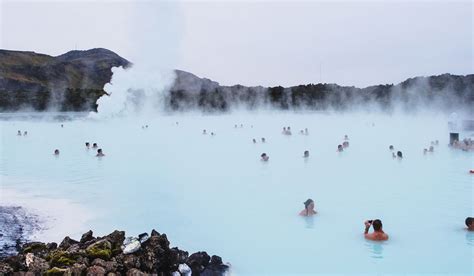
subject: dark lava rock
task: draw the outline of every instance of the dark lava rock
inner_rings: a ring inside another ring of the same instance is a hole
[[[100,266],[94,265],[87,269],[87,275],[96,276],[105,275],[106,272],[104,268]]]
[[[222,259],[221,257],[214,255],[211,258],[211,259],[210,263],[201,274],[201,276],[220,276],[224,274],[229,268],[227,265],[223,264]]]
[[[0,262],[0,275],[8,275],[10,273],[14,271],[14,269],[8,264],[4,262]]]
[[[89,231],[83,234],[80,240],[80,243],[84,243],[90,241],[94,239],[93,234],[93,233],[90,229]]]
[[[129,276],[145,276],[149,274],[143,273],[143,272],[139,270],[134,268],[135,269],[129,269],[131,270],[127,271],[126,275]]]
[[[65,274],[68,275],[83,275],[85,274],[87,270],[87,266],[85,264],[81,264],[77,263],[72,266],[68,268]]]
[[[147,234],[139,235],[143,242],[140,249],[134,253],[124,254],[120,248],[125,238],[125,231],[116,231],[104,237],[94,238],[91,231],[84,234],[79,242],[66,236],[58,248],[54,243],[48,244],[37,242],[24,243],[20,248],[20,253],[14,256],[0,259],[0,275],[32,275],[107,275],[111,276],[120,275],[176,275],[180,264],[185,264],[192,271],[192,275],[222,276],[230,268],[223,264],[221,258],[215,255],[211,257],[205,252],[198,252],[189,256],[188,252],[175,248],[169,248],[170,243],[166,235],[153,230],[149,238],[143,241]]]
[[[190,255],[186,263],[191,269],[193,274],[199,275],[199,273],[203,272],[206,266],[209,264],[210,260],[210,256],[205,252],[197,252]]]
[[[77,241],[72,239],[68,236],[66,236],[61,243],[60,242],[59,248],[65,250],[67,249],[74,244],[80,243]]]
[[[58,247],[57,243],[53,242],[49,243],[48,242],[46,246],[49,251],[56,249]]]
[[[50,267],[47,261],[39,257],[34,256],[31,252],[26,255],[26,262],[28,269],[28,271],[33,272],[37,274],[42,274],[46,272]]]
[[[154,228],[151,232],[151,235],[149,236],[160,236],[159,232],[157,232]]]

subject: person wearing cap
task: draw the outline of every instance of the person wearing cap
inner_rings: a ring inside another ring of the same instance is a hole
[[[302,216],[311,216],[316,214],[318,213],[314,210],[315,206],[314,201],[311,199],[307,199],[304,203],[305,209],[300,212],[299,215]]]

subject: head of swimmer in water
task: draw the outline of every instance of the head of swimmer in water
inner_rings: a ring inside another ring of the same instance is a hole
[[[468,217],[465,219],[465,223],[468,229],[468,230],[473,231],[474,231],[474,218],[472,217]]]
[[[22,135],[20,130],[18,130],[17,135],[21,135],[20,136]]]
[[[86,142],[85,145],[87,148],[90,148],[90,143],[88,142]]]
[[[102,149],[98,149],[97,152],[99,154],[103,154],[103,153]]]
[[[251,140],[254,142],[252,143],[256,143],[256,139]]]
[[[264,161],[268,161],[269,158],[267,154],[266,153],[262,153],[261,155],[261,159]]]
[[[304,152],[304,157],[309,157],[309,151],[307,150],[305,151]]]
[[[344,139],[347,140],[349,139],[347,134],[346,136],[345,134]]]
[[[389,150],[394,150],[394,146],[392,145],[390,145],[389,148]]]
[[[262,137],[261,140],[264,144],[266,142],[265,138]]]
[[[60,153],[58,149],[55,149],[54,154],[55,155],[59,155],[59,153]]]
[[[207,133],[205,129],[204,129],[202,133],[205,134]]]
[[[433,152],[434,151],[434,147],[432,146],[430,146],[429,149],[430,152]]]
[[[337,149],[338,147],[338,151],[343,151],[343,146],[342,145],[338,145]]]
[[[376,219],[372,221],[372,225],[374,229],[374,231],[382,231],[382,227],[383,227],[382,223],[380,219]]]
[[[98,147],[97,143],[93,143],[93,148],[97,148]]]
[[[315,206],[314,201],[312,199],[308,199],[304,202],[305,210],[310,211],[314,210]]]
[[[397,152],[397,157],[402,158],[403,158],[402,152],[400,151]]]

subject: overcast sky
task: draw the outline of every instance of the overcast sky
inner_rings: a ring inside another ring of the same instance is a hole
[[[111,1],[23,1],[0,0],[0,49],[27,50],[54,55],[58,55],[74,49],[107,48],[132,61],[150,61],[161,66],[182,69],[227,85],[234,84],[271,86],[280,85],[287,86],[321,81],[362,87],[382,83],[398,83],[410,77],[445,73],[462,74],[473,74],[474,53],[473,17],[474,9],[472,1],[458,2],[406,1],[305,1],[301,2],[281,1],[159,2]]]

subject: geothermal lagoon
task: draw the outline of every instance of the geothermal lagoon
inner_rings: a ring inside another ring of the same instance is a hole
[[[369,113],[262,112],[235,112],[223,115],[192,113],[106,119],[84,113],[2,113],[0,122],[1,140],[0,154],[1,202],[5,205],[22,206],[37,219],[38,227],[32,230],[30,239],[59,242],[67,235],[77,239],[90,228],[100,236],[118,229],[127,231],[127,235],[136,235],[154,228],[167,235],[173,245],[192,252],[203,250],[217,254],[232,265],[232,275],[287,275],[325,273],[399,274],[442,273],[471,275],[474,258],[474,233],[465,230],[464,219],[473,214],[473,158],[472,153],[449,148],[448,116],[440,114],[393,115]],[[381,218],[385,232],[391,237],[387,242],[373,242],[363,239],[364,220]],[[318,214],[308,218],[298,216],[307,198],[314,199]],[[96,143],[103,149],[106,157],[95,158],[96,150],[85,148],[85,142]],[[336,151],[338,144],[342,144],[344,135],[348,135],[350,146],[340,153]],[[403,152],[403,160],[393,159],[389,144]],[[440,140],[433,153],[422,154],[434,140]],[[282,135],[282,127],[291,126],[292,135]],[[261,152],[270,156],[268,163],[260,160]],[[17,130],[28,131],[28,136],[17,136]],[[461,138],[470,138],[474,133],[460,133]],[[310,158],[303,158],[304,150],[309,150]],[[60,156],[52,155],[55,148],[60,150]],[[299,134],[307,127],[309,135]]]

